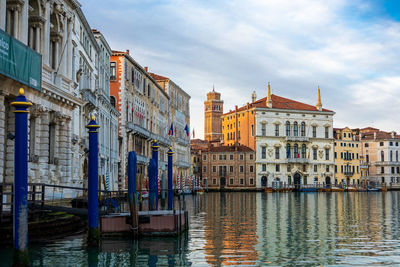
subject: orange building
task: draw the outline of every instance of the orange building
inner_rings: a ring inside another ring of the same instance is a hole
[[[207,94],[207,99],[204,103],[205,107],[204,134],[205,140],[210,141],[216,141],[222,140],[221,117],[223,113],[223,100],[220,100],[221,94],[217,92],[216,93],[213,87],[213,91]]]

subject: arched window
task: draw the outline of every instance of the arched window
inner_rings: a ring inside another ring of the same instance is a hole
[[[307,145],[303,144],[301,150],[301,156],[302,158],[306,158],[306,146]]]
[[[288,120],[286,123],[286,136],[290,136],[290,123]]]
[[[293,129],[293,134],[294,136],[298,136],[298,123],[296,122],[294,122]]]
[[[286,147],[287,153],[287,158],[290,158],[291,150],[290,152],[291,148],[291,145],[289,144],[287,144],[287,149]]]
[[[305,130],[306,126],[305,128],[305,122],[302,122],[301,125],[301,136],[305,136]]]
[[[381,151],[381,161],[384,162],[384,151]]]
[[[114,96],[110,96],[110,102],[111,104],[115,109],[116,105],[116,100]]]
[[[298,158],[299,157],[298,148],[298,144],[295,144],[294,147],[294,158]]]

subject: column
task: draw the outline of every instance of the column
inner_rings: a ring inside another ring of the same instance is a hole
[[[18,27],[19,25],[18,34],[18,39],[26,45],[28,44],[28,27],[29,7],[29,1],[24,1],[23,5],[21,6],[20,6],[19,18]]]
[[[47,1],[45,5],[44,16],[46,21],[45,22],[43,32],[43,38],[42,42],[43,46],[43,54],[42,52],[43,58],[43,63],[47,65],[48,67],[50,64],[50,50],[49,52],[50,44],[50,14],[51,10],[50,6],[51,2],[49,1]]]
[[[67,55],[68,51],[67,50],[66,45],[68,41],[67,24],[67,19],[68,18],[64,17],[63,22],[63,36],[59,53],[60,53],[61,57],[61,61],[59,73],[65,75],[66,77],[67,68],[66,63],[67,65]]]
[[[38,123],[38,147],[37,149],[39,157],[39,161],[38,161],[40,172],[42,176],[42,182],[46,184],[49,180],[49,163],[48,165],[49,159],[49,133],[50,113],[44,108],[42,108],[42,112],[38,118],[40,118],[40,121]]]
[[[0,29],[3,29],[1,30],[6,31],[5,27],[6,25],[6,16],[7,12],[6,7],[6,1],[8,0],[0,0]]]
[[[16,38],[18,38],[18,30],[19,30],[18,26],[19,16],[18,17],[19,13],[18,10],[15,8],[13,12],[14,12],[14,20],[13,31],[11,35]]]
[[[35,44],[35,48],[36,52],[41,53],[40,44],[41,34],[39,33],[41,33],[40,29],[40,25],[38,25],[34,28],[35,34],[35,41],[34,39]]]
[[[6,138],[5,131],[5,112],[4,95],[0,95],[0,183],[4,182],[4,176],[3,178],[4,172],[5,153],[4,148],[5,150],[5,142]],[[1,2],[2,4],[3,0],[0,0]]]

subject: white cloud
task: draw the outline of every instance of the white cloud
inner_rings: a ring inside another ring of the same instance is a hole
[[[117,2],[86,0],[83,7],[90,24],[102,31],[113,48],[124,50],[128,48],[142,66],[149,66],[151,70],[171,78],[192,96],[191,103],[192,125],[196,130],[196,137],[203,134],[203,100],[214,83],[225,101],[225,112],[249,101],[252,91],[256,90],[259,97],[265,96],[267,81],[272,81],[273,93],[314,104],[317,85],[321,86],[324,106],[336,111],[335,122],[336,126],[364,127],[372,123],[386,130],[400,130],[396,124],[394,112],[399,113],[400,85],[400,67],[398,63],[400,56],[400,23],[377,18],[366,20],[362,15],[373,10],[373,6],[363,1],[278,0],[220,1],[132,1]]]

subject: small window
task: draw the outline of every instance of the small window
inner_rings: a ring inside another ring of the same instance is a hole
[[[203,166],[203,173],[206,173],[207,169],[206,166]]]
[[[250,173],[253,173],[254,171],[252,164],[249,168]]]
[[[233,185],[234,183],[234,179],[232,178],[230,178],[230,185]]]
[[[249,157],[250,160],[253,160],[253,156],[254,158],[253,154],[250,154]]]
[[[264,147],[261,147],[261,153],[262,151],[261,156],[262,159],[266,159],[266,147],[262,146]]]
[[[233,173],[234,171],[234,166],[230,166],[230,172]]]
[[[279,147],[275,147],[275,159],[279,159],[280,157],[280,151]]]
[[[240,180],[240,185],[244,185],[244,179],[242,177]]]
[[[213,160],[216,160],[216,155],[213,155]]]
[[[384,146],[384,142],[380,142],[380,146]]]
[[[365,147],[369,147],[369,144],[367,143],[365,143]]]
[[[315,126],[313,126],[312,129],[313,138],[316,138],[317,136],[317,127]]]
[[[230,158],[230,160],[234,160],[234,157],[231,153]]]
[[[276,172],[280,172],[280,165],[278,164],[276,164]]]
[[[240,165],[239,168],[240,173],[243,173],[244,169],[243,165]]]
[[[252,185],[254,184],[254,179],[252,178],[249,179],[249,184]]]
[[[212,166],[212,172],[215,173],[216,171],[216,166]]]
[[[206,161],[207,158],[206,155],[203,155],[203,161]]]
[[[242,154],[240,154],[240,160],[243,160],[244,159],[244,155]]]
[[[216,179],[213,179],[213,185],[216,185],[217,183]]]
[[[275,136],[279,136],[279,124],[275,124]]]
[[[110,62],[110,80],[115,80],[116,78],[116,62]]]
[[[265,173],[266,169],[266,164],[262,164],[262,171],[264,171]]]

